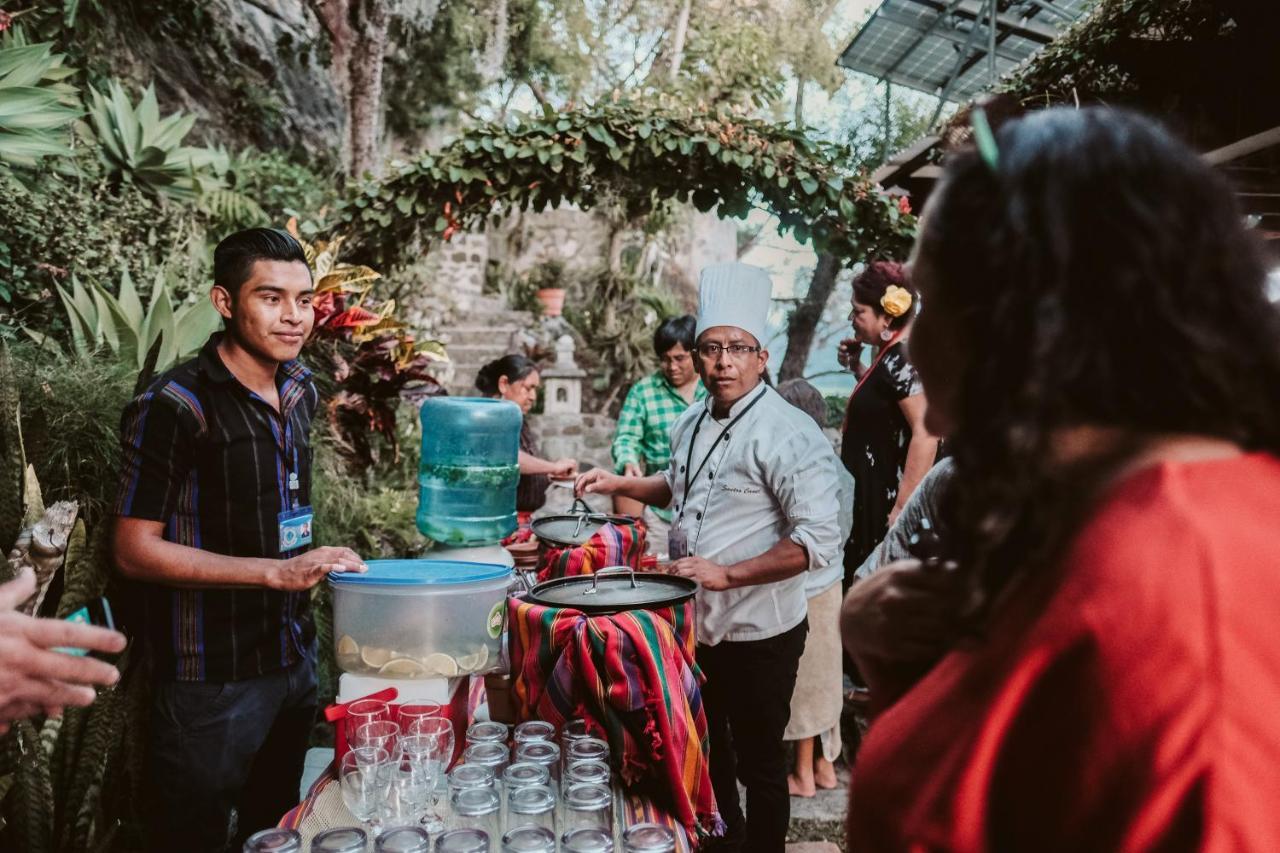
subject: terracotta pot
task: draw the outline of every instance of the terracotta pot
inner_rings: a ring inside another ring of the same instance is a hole
[[[536,295],[538,299],[542,304],[545,316],[556,317],[561,315],[565,299],[565,288],[544,288],[537,290]]]

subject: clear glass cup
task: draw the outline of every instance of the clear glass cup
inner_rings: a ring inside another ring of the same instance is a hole
[[[597,828],[581,828],[565,833],[562,838],[561,847],[561,853],[612,853],[614,847],[613,834]]]
[[[343,800],[351,814],[365,826],[366,830],[372,832],[378,824],[390,781],[391,762],[386,750],[376,747],[359,747],[351,750],[343,756],[339,769],[339,780]]]
[[[390,782],[383,812],[383,823],[389,827],[416,827],[425,816],[432,797],[433,779],[430,773],[406,758],[394,763],[390,773]]]
[[[400,758],[399,740],[401,730],[398,724],[385,720],[378,720],[359,725],[349,742],[352,748],[373,747],[384,749],[393,760]]]
[[[622,834],[622,843],[623,853],[674,853],[676,842],[673,832],[667,827],[652,823],[640,823],[627,828]]]
[[[608,786],[611,782],[611,771],[608,765],[603,762],[587,760],[578,762],[566,770],[562,780],[562,785],[567,788],[575,784],[589,783]]]
[[[549,785],[533,785],[512,790],[507,799],[507,829],[511,830],[524,826],[540,826],[556,834],[556,795]]]
[[[591,736],[585,720],[581,718],[576,718],[565,723],[561,730],[560,739],[562,758],[562,776],[566,766],[569,746],[571,742]]]
[[[399,705],[397,709],[397,722],[401,725],[402,731],[407,733],[414,722],[418,720],[433,717],[446,718],[445,708],[442,704],[428,701],[416,701]]]
[[[463,754],[463,763],[470,765],[475,765],[487,767],[493,771],[495,782],[500,783],[502,774],[509,762],[510,754],[504,745],[493,743],[479,743],[468,746]]]
[[[385,831],[377,840],[375,844],[375,853],[430,853],[431,849],[430,836],[426,830],[420,827],[397,827]]]
[[[347,705],[344,730],[349,746],[354,746],[353,737],[357,729],[364,724],[379,721],[391,721],[391,716],[389,704],[381,700],[367,699],[361,699]]]
[[[522,826],[507,832],[502,839],[502,853],[556,853],[556,838],[549,830],[538,826]]]
[[[483,830],[490,838],[501,837],[500,799],[496,790],[491,787],[474,787],[459,790],[451,795],[451,802],[454,815],[454,824],[460,828]]]
[[[566,833],[576,829],[593,827],[612,832],[613,824],[613,802],[612,791],[608,786],[589,783],[583,783],[567,788],[564,795],[562,817],[563,829]]]
[[[503,773],[503,782],[500,793],[503,799],[503,819],[506,826],[508,811],[508,803],[511,792],[520,788],[534,786],[549,786],[550,776],[545,767],[528,762],[517,762],[507,766]]]
[[[496,790],[495,778],[491,769],[482,765],[460,764],[448,776],[448,787],[450,798],[459,791],[474,788],[486,788]]]
[[[554,792],[558,792],[560,775],[560,750],[556,744],[542,741],[523,743],[517,747],[515,759],[518,762],[529,762],[545,767],[550,777],[550,785]]]
[[[517,748],[520,744],[538,741],[555,742],[555,727],[549,723],[539,720],[530,720],[516,726],[513,741]]]
[[[601,761],[608,765],[610,756],[608,744],[604,741],[596,738],[582,738],[570,742],[565,760],[565,769],[583,761]]]
[[[490,837],[483,831],[471,829],[456,829],[442,834],[437,838],[435,846],[435,853],[490,853]]]
[[[416,720],[412,723],[409,731],[409,735],[426,738],[424,751],[434,785],[433,789],[437,798],[441,793],[446,791],[446,775],[453,760],[455,749],[455,740],[453,724],[448,718],[428,717]],[[434,805],[429,811],[424,825],[434,834],[443,830],[443,820]]]
[[[509,736],[509,729],[505,724],[487,721],[473,723],[468,729],[466,735],[466,741],[468,745],[485,742],[507,744]]]
[[[280,828],[270,828],[255,833],[246,840],[242,848],[243,853],[301,853],[302,847],[302,840],[300,834],[293,830]]]
[[[363,853],[367,845],[367,834],[363,829],[355,827],[339,827],[326,830],[314,836],[310,849],[312,853]]]

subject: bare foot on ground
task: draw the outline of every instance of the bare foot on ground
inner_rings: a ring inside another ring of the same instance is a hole
[[[835,768],[833,763],[823,758],[818,758],[815,763],[814,778],[817,787],[826,790],[834,789],[838,786],[838,782]]]
[[[803,779],[795,774],[788,774],[787,778],[789,795],[807,798],[815,797],[816,793],[815,782],[813,778]]]

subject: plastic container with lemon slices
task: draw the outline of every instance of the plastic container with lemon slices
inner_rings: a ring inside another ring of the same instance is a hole
[[[367,574],[335,573],[328,576],[332,592],[336,662],[344,672],[390,679],[434,679],[494,671],[499,667],[501,635],[505,624],[506,595],[513,576],[508,565],[426,559],[422,560],[369,560]]]

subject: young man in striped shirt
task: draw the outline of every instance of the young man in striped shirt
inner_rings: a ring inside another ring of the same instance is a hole
[[[155,676],[148,767],[155,800],[148,806],[149,841],[155,850],[222,851],[232,837],[231,810],[238,814],[235,849],[250,832],[272,825],[296,800],[302,764],[316,708],[315,634],[310,612],[310,589],[332,571],[363,571],[362,560],[348,548],[311,548],[311,455],[309,432],[318,397],[310,372],[296,360],[313,326],[313,281],[300,244],[285,233],[252,228],[227,237],[215,248],[212,302],[224,319],[225,331],[214,334],[197,357],[164,373],[127,407],[122,418],[123,461],[113,551],[119,572],[138,583],[141,634]]]

